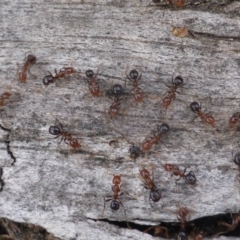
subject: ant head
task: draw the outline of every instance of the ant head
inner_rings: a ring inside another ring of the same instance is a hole
[[[94,72],[91,70],[87,70],[85,73],[86,77],[91,78],[95,77],[94,76]]]
[[[137,70],[134,69],[130,71],[129,76],[131,79],[136,80],[138,78],[139,74]]]
[[[184,230],[181,230],[178,234],[176,239],[179,240],[187,240],[188,238]]]
[[[51,75],[47,75],[42,79],[44,80],[42,80],[44,85],[48,85],[49,83],[53,83],[54,81],[54,77]]]
[[[190,105],[191,110],[195,113],[198,113],[201,109],[201,107],[199,103],[197,102],[192,102]]]
[[[116,211],[117,210],[118,210],[120,206],[119,201],[115,200],[112,200],[110,205],[111,209]]]
[[[131,145],[130,149],[129,147],[130,157],[133,159],[135,159],[139,157],[140,155],[141,150],[140,149],[138,146],[132,145]]]
[[[178,77],[175,77],[172,81],[173,84],[177,86],[181,86],[179,85],[183,84],[183,78],[180,76],[176,76]]]
[[[169,125],[165,123],[164,123],[159,126],[158,127],[158,132],[162,134],[163,134],[167,133],[170,129]]]
[[[55,135],[59,135],[61,132],[60,128],[56,126],[50,126],[49,131],[50,134]]]
[[[34,55],[30,54],[27,56],[27,59],[28,63],[32,65],[36,64],[37,59]]]
[[[192,171],[189,172],[189,173],[185,175],[185,179],[188,184],[192,185],[196,184],[197,179],[196,178],[195,173]],[[240,158],[239,159],[240,161]]]
[[[123,93],[123,89],[121,85],[120,84],[116,84],[112,86],[112,93],[115,95],[119,95]]]
[[[237,153],[236,153],[233,159],[234,163],[239,166],[240,166],[240,152],[239,152]]]
[[[159,189],[155,190],[152,190],[150,193],[150,199],[154,202],[158,202],[161,198],[161,196],[162,198],[161,193]]]

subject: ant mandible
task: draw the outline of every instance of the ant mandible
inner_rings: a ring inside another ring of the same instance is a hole
[[[90,93],[91,93],[93,97],[98,97],[100,92],[100,91],[99,83],[100,79],[97,79],[97,76],[99,71],[99,69],[95,75],[92,70],[88,70],[85,72],[86,78],[87,76],[87,81]]]
[[[141,145],[142,150],[144,151],[148,151],[152,148],[154,144],[157,144],[160,140],[163,134],[166,134],[170,129],[168,124],[164,123],[160,125],[158,125],[157,130],[158,132],[153,137],[149,137],[144,140]]]
[[[171,103],[175,100],[176,96],[176,93],[180,93],[177,90],[184,82],[183,78],[180,76],[176,76],[175,79],[172,75],[172,85],[173,83],[172,87],[169,86],[165,84],[166,86],[170,88],[171,89],[164,94],[163,102],[163,106],[167,109]]]
[[[50,85],[48,84],[52,83],[57,80],[66,76],[67,75],[74,73],[76,73],[76,70],[72,67],[64,67],[59,70],[59,72],[57,72],[56,68],[55,71],[55,76],[52,75],[50,71],[49,73],[48,71],[49,75],[46,75],[43,79],[43,81],[42,79],[44,85]]]
[[[108,112],[111,117],[115,117],[118,115],[120,108],[120,104],[122,103],[120,103],[122,99],[119,97],[123,94],[123,90],[122,85],[118,84],[116,84],[112,86],[111,93],[114,95],[113,102],[109,108]]]
[[[214,127],[215,121],[214,117],[210,114],[203,113],[201,110],[201,105],[197,102],[192,102],[190,105],[190,107],[192,111],[193,112],[199,116],[202,120],[213,127]]]
[[[186,169],[185,167],[183,172],[182,172],[177,165],[169,164],[164,164],[163,167],[166,171],[171,172],[173,175],[178,176],[179,176],[179,180],[178,178],[175,182],[179,181],[182,177],[185,181],[185,182],[192,186],[194,186],[195,185],[197,180],[194,172],[192,171],[191,171],[186,174],[185,175]]]
[[[149,197],[149,202],[152,207],[152,205],[150,201],[151,199],[154,202],[158,202],[161,198],[162,197],[161,194],[160,189],[157,188],[148,170],[144,168],[141,170],[139,170],[140,174],[141,177],[143,182],[144,182],[144,186],[145,188],[150,190]],[[152,174],[153,176],[153,173]]]
[[[231,129],[236,128],[239,124],[240,116],[240,112],[235,112],[229,120],[229,128]]]
[[[36,64],[37,59],[34,55],[30,54],[27,57],[25,62],[21,70],[18,71],[18,77],[20,82],[25,83],[27,78],[27,71],[31,72],[30,71],[29,69],[32,65]]]
[[[56,136],[54,139],[55,139],[61,136],[61,140],[60,143],[62,140],[68,145],[69,145],[75,150],[81,147],[82,146],[78,143],[77,139],[73,138],[70,133],[66,132],[63,128],[62,124],[59,121],[59,126],[50,126],[49,131],[49,133]]]
[[[128,223],[126,214],[126,210],[121,200],[119,200],[119,197],[123,195],[124,193],[125,192],[121,192],[120,194],[122,181],[121,179],[121,175],[113,175],[112,183],[112,187],[113,195],[104,197],[104,207],[102,212],[102,216],[103,215],[105,208],[106,202],[107,202],[111,201],[110,206],[110,207],[113,211],[117,211],[119,208],[121,204],[124,210],[125,218],[128,225]]]
[[[128,75],[126,72],[127,79],[132,83],[130,84],[134,87],[131,90],[132,93],[133,91],[133,95],[136,102],[142,102],[143,100],[143,94],[142,90],[139,86],[139,82],[141,78],[142,74],[142,72],[139,74],[137,70],[134,69],[130,71]]]

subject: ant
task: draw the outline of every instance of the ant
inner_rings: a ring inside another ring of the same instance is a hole
[[[183,172],[182,172],[177,165],[169,164],[164,164],[163,167],[166,171],[171,172],[172,172],[173,175],[178,176],[179,176],[179,180],[178,178],[175,182],[179,181],[182,177],[185,181],[185,182],[192,186],[194,186],[195,185],[197,180],[194,172],[192,171],[191,171],[186,174],[185,175],[186,169],[185,167]]]
[[[43,79],[43,81],[42,79],[44,85],[50,85],[48,84],[52,83],[57,80],[66,76],[67,75],[74,73],[76,73],[76,70],[72,67],[64,67],[60,69],[58,73],[56,69],[55,70],[55,76],[52,75],[50,71],[48,76],[47,74]]]
[[[154,202],[158,202],[161,198],[162,197],[161,194],[160,189],[157,188],[153,180],[150,175],[149,171],[147,169],[143,168],[142,170],[139,170],[141,178],[143,179],[144,185],[145,188],[150,190],[149,199],[150,204],[152,205],[150,201],[151,199]],[[152,171],[152,175],[153,177],[153,173]]]
[[[120,194],[122,181],[121,179],[121,175],[113,175],[112,183],[112,187],[113,195],[104,197],[104,207],[102,212],[102,216],[103,215],[105,208],[106,202],[107,202],[111,201],[110,206],[110,207],[113,211],[117,211],[119,208],[121,204],[124,210],[125,218],[128,225],[128,223],[126,214],[126,210],[121,200],[119,200],[119,197],[123,195],[124,193],[125,192],[121,192]]]
[[[12,93],[6,92],[4,92],[0,97],[0,107],[2,107],[7,99],[12,95]]]
[[[238,170],[240,173],[240,152],[238,152],[238,154],[237,152],[233,158],[233,154],[232,152],[232,156],[233,162],[238,166]]]
[[[54,139],[60,137],[61,135],[61,139],[60,143],[63,140],[65,143],[69,145],[75,150],[81,147],[82,146],[78,143],[77,139],[73,138],[70,133],[66,132],[63,128],[62,124],[59,121],[59,126],[50,126],[49,131],[49,133],[56,136]]]
[[[123,90],[122,85],[118,84],[116,84],[112,86],[111,92],[114,96],[112,105],[109,108],[108,112],[111,117],[116,117],[118,115],[120,108],[120,101],[123,99],[119,98],[121,97],[119,96],[123,94]]]
[[[164,123],[162,124],[157,126],[157,134],[156,134],[152,137],[148,137],[142,142],[141,147],[143,151],[148,151],[152,148],[154,144],[157,144],[160,140],[163,134],[166,134],[170,129],[168,124]]]
[[[142,90],[139,86],[139,82],[141,78],[142,74],[142,72],[139,74],[137,70],[134,69],[130,71],[128,75],[126,72],[127,79],[131,82],[130,84],[134,87],[130,91],[134,93],[134,98],[136,102],[142,102],[143,100],[143,94]]]
[[[204,113],[201,110],[201,105],[197,102],[192,102],[190,105],[191,110],[196,114],[205,122],[213,127],[214,127],[215,121],[214,117],[212,115]]]
[[[115,131],[121,135],[127,142],[127,143],[131,144],[130,149],[129,147],[130,158],[134,160],[135,160],[143,153],[140,148],[139,146],[134,145],[134,143],[129,140],[125,135],[118,130],[110,126],[109,127],[109,128]]]
[[[240,112],[235,112],[229,120],[229,128],[232,129],[238,126],[239,124],[240,116]]]
[[[181,227],[179,232],[177,236],[176,237],[177,240],[183,240],[188,239],[185,229],[187,222],[187,220],[191,212],[190,210],[185,207],[179,207],[178,213],[177,217],[181,224]]]
[[[27,78],[27,71],[31,72],[29,70],[29,69],[32,65],[36,64],[37,59],[34,55],[30,54],[27,57],[25,62],[21,70],[18,71],[18,75],[19,79],[20,82],[25,83]]]
[[[86,78],[87,76],[87,81],[90,93],[91,93],[93,97],[98,97],[100,92],[100,91],[99,83],[100,79],[97,79],[97,77],[99,69],[95,75],[92,70],[88,70],[85,72]]]
[[[164,94],[163,102],[163,106],[167,109],[171,103],[175,100],[176,96],[176,93],[180,93],[177,90],[179,86],[181,86],[184,82],[182,77],[180,76],[176,76],[174,79],[173,77],[172,75],[172,85],[173,83],[172,87],[169,86],[165,84],[166,86],[170,88],[171,89]]]
[[[165,0],[165,2],[167,2],[172,5],[173,5],[178,8],[182,8],[184,6],[185,0]]]
[[[152,229],[154,229],[154,237],[158,236],[156,235],[161,235],[167,238],[169,237],[169,233],[167,228],[160,226],[153,226],[155,227],[150,227],[143,232],[143,233],[147,233],[148,232]]]
[[[231,231],[234,231],[237,227],[240,221],[240,211],[237,213],[233,213],[235,214],[230,213],[231,215],[232,220],[231,224],[221,221],[218,222],[218,226],[219,225],[226,227],[227,231],[218,233],[219,234],[213,235],[215,236],[219,236],[219,235],[227,233]]]

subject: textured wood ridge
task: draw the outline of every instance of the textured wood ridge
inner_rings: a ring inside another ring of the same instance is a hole
[[[186,8],[178,11],[168,6],[161,7],[153,4],[146,10],[149,0],[102,0],[16,1],[4,1],[0,3],[1,20],[0,25],[0,59],[1,63],[0,72],[1,94],[9,88],[13,94],[2,109],[0,125],[12,130],[9,135],[11,151],[16,158],[16,163],[10,167],[3,167],[3,180],[5,184],[0,196],[0,216],[11,220],[39,225],[60,239],[155,239],[149,235],[136,230],[122,229],[104,222],[95,221],[102,213],[104,196],[111,194],[111,182],[113,174],[122,174],[122,189],[130,195],[122,198],[127,214],[128,220],[139,224],[156,225],[162,221],[169,222],[178,221],[174,213],[179,205],[193,208],[192,219],[224,213],[227,209],[238,211],[240,203],[238,171],[232,160],[232,152],[239,151],[239,130],[235,132],[228,130],[228,120],[234,112],[240,111],[240,3],[236,1],[211,1],[195,6],[187,4]],[[142,71],[141,87],[145,94],[144,102],[136,105],[130,95],[131,86],[127,85],[125,89],[126,97],[122,102],[121,114],[113,120],[106,119],[106,112],[112,100],[106,97],[95,98],[90,95],[87,85],[80,76],[71,76],[46,87],[42,83],[42,78],[50,72],[65,66],[72,66],[81,71],[100,68],[99,76],[103,79],[100,83],[103,93],[114,83],[125,84],[125,71],[135,68]],[[109,128],[109,125],[121,131],[135,144],[141,143],[145,137],[150,136],[161,122],[167,122],[172,130],[163,139],[164,145],[160,143],[155,147],[152,154],[134,161],[129,158],[128,150],[130,145],[117,133]],[[149,191],[144,189],[139,177],[139,169],[144,166],[149,170],[154,166],[155,178],[163,196],[162,201],[151,207],[148,200]],[[54,139],[48,132],[49,126],[56,124],[54,117],[58,118],[67,130],[83,144],[80,151],[73,151],[59,139]],[[170,84],[173,74],[178,74],[189,81],[183,87],[171,107],[166,111],[161,105],[161,98],[168,89],[163,83]],[[171,163],[195,172],[198,182],[195,190],[181,180],[176,186],[174,178],[161,167],[165,163]],[[37,64],[30,69],[35,76],[30,76],[25,85],[16,81],[17,63],[22,64],[24,56],[29,51],[38,57]],[[187,105],[196,100],[202,104],[202,110],[213,114],[216,119],[216,128],[204,125],[199,118],[191,122],[194,116]],[[6,150],[7,131],[0,130],[0,166],[10,166],[13,160]],[[103,217],[113,221],[125,221],[123,209],[113,213],[107,204]],[[173,26],[180,27],[185,25],[194,33],[182,38],[174,37],[171,32]],[[118,139],[119,146],[114,148],[108,144],[111,139]]]

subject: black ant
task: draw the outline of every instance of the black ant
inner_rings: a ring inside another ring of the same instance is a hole
[[[143,151],[148,151],[152,148],[154,144],[157,144],[160,140],[163,134],[167,134],[165,133],[169,132],[170,128],[168,124],[164,123],[160,125],[158,125],[157,130],[158,132],[153,137],[149,137],[144,140],[141,145],[141,147]]]
[[[179,176],[179,180],[178,178],[175,182],[179,181],[182,177],[185,181],[185,182],[192,186],[194,186],[195,185],[197,180],[194,172],[192,171],[191,171],[186,174],[185,175],[186,169],[186,167],[183,172],[181,171],[180,170],[178,166],[177,165],[169,164],[164,164],[163,167],[166,171],[171,172],[173,175],[178,176]]]
[[[49,131],[49,133],[56,136],[54,139],[60,137],[61,135],[61,139],[60,143],[63,140],[65,143],[69,145],[75,150],[81,147],[82,146],[78,143],[77,139],[73,138],[70,133],[66,132],[63,128],[62,124],[59,121],[59,126],[50,126]]]
[[[104,207],[102,212],[102,216],[103,215],[105,208],[106,202],[107,202],[111,201],[110,206],[110,207],[113,211],[117,211],[119,209],[120,205],[123,207],[126,221],[128,225],[128,223],[126,214],[126,210],[121,200],[119,200],[119,197],[123,195],[124,193],[125,192],[121,192],[120,194],[122,181],[121,179],[121,175],[114,175],[112,181],[112,187],[113,195],[104,197]]]
[[[120,103],[122,99],[119,97],[123,94],[123,90],[122,85],[118,84],[116,84],[112,86],[111,92],[114,96],[112,105],[109,108],[108,112],[111,117],[115,117],[118,115],[120,108],[120,104],[122,103]]]
[[[130,71],[128,75],[126,72],[127,79],[132,83],[130,84],[134,87],[131,90],[132,93],[133,91],[134,98],[136,102],[142,102],[143,100],[143,92],[141,88],[139,86],[139,82],[141,78],[142,74],[142,72],[139,74],[137,70],[134,69]]]
[[[192,102],[190,105],[191,110],[196,114],[205,122],[213,127],[214,127],[215,121],[214,117],[212,115],[204,113],[201,110],[201,105],[197,102]]]
[[[170,88],[171,89],[164,94],[163,102],[163,106],[167,109],[171,103],[175,100],[176,96],[176,93],[180,93],[177,90],[184,82],[182,77],[180,76],[178,76],[174,78],[172,76],[172,85],[173,83],[172,87],[169,86],[165,84],[166,86]]]
[[[53,76],[49,71],[49,75],[46,75],[43,79],[43,81],[42,79],[44,85],[50,85],[48,84],[52,83],[57,80],[66,76],[67,75],[74,73],[76,73],[76,70],[72,67],[64,67],[59,70],[59,72],[57,72],[56,68],[55,71],[55,76]]]
[[[152,200],[154,202],[158,202],[161,198],[162,197],[161,194],[160,189],[157,188],[148,170],[144,168],[141,170],[139,170],[141,178],[143,179],[144,184],[145,188],[149,189],[150,190],[149,199],[150,204],[151,204],[150,200]]]
[[[32,65],[36,64],[37,59],[34,55],[30,54],[27,57],[25,62],[21,70],[18,71],[18,77],[20,82],[25,83],[27,78],[27,71],[29,71],[29,69]]]

